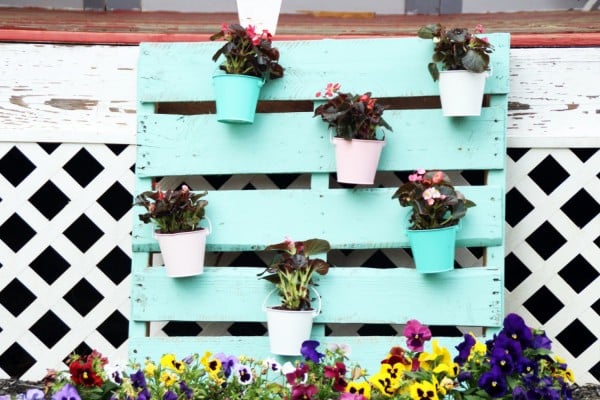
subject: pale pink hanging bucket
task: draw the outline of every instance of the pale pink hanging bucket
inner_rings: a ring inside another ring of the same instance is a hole
[[[348,140],[343,138],[335,137],[331,140],[335,148],[337,177],[337,181],[341,183],[373,185],[382,149],[385,145],[385,140],[370,140],[356,139]]]

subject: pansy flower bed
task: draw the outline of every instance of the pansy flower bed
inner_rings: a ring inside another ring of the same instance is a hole
[[[520,316],[510,313],[504,320],[503,329],[486,342],[482,342],[469,333],[456,345],[453,357],[449,349],[440,345],[427,327],[415,320],[408,321],[404,329],[405,347],[395,346],[383,357],[378,371],[366,371],[356,362],[351,361],[351,349],[346,345],[329,344],[325,346],[314,340],[304,341],[301,350],[302,356],[295,361],[281,364],[274,359],[264,359],[207,352],[201,355],[195,354],[179,359],[173,354],[166,354],[157,362],[148,359],[142,364],[131,364],[126,371],[107,372],[107,359],[96,351],[85,357],[75,357],[69,362],[69,371],[48,374],[45,390],[33,389],[20,395],[19,399],[86,400],[106,399],[141,400],[227,399],[288,400],[379,400],[387,399],[406,400],[550,399],[555,400],[571,399],[574,380],[573,374],[562,359],[552,353],[550,341],[543,331],[529,328]],[[0,400],[12,400],[11,396],[0,396]]]

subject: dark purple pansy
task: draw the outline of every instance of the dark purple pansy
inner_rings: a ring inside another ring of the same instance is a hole
[[[144,373],[143,374],[142,370],[139,370],[130,376],[132,377],[130,377],[134,389],[145,388],[147,386]]]
[[[472,377],[472,373],[469,371],[461,371],[457,377],[457,378],[459,382],[464,382],[470,380]]]
[[[535,334],[533,337],[532,347],[535,349],[543,348],[546,349],[551,350],[551,340],[546,336],[545,332],[543,332],[539,334]]]
[[[509,354],[512,360],[516,362],[523,357],[523,353],[521,345],[519,341],[511,339],[505,335],[501,334],[496,338],[491,354],[498,352],[503,351]]]
[[[504,327],[502,331],[503,334],[512,339],[518,341],[523,349],[531,347],[532,345],[533,336],[531,330],[525,323],[524,319],[516,314],[512,313],[508,314],[504,320]]]
[[[192,389],[188,387],[184,381],[181,381],[179,385],[180,389],[184,394],[187,399],[192,399],[193,397],[193,391]]]
[[[498,368],[495,367],[482,374],[478,382],[478,386],[484,390],[491,398],[496,398],[504,396],[507,392],[507,384],[505,379],[502,373]]]
[[[177,394],[172,391],[168,390],[163,396],[162,400],[177,400],[178,397]]]
[[[538,363],[525,357],[523,357],[518,360],[517,365],[517,371],[525,377],[532,376],[536,376],[538,371]]]
[[[458,351],[458,355],[454,358],[454,362],[458,363],[459,365],[463,365],[467,360],[472,348],[476,342],[475,338],[470,334],[465,334],[463,342],[462,342],[455,347]]]
[[[512,392],[512,399],[515,400],[529,400],[527,395],[527,391],[522,387],[518,386],[514,388]]]
[[[317,347],[321,344],[315,340],[307,340],[302,343],[301,348],[301,354],[305,360],[314,362],[315,363],[319,363],[321,359],[326,355],[317,351]]]
[[[151,400],[151,394],[147,388],[143,388],[143,389],[138,395],[137,400]]]
[[[500,347],[495,347],[490,356],[490,364],[492,367],[496,367],[505,375],[511,374],[514,369],[515,364],[512,357],[510,353],[504,349]]]

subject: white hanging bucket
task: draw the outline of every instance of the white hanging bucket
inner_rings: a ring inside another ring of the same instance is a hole
[[[263,29],[267,30],[273,35],[275,35],[281,6],[281,0],[237,0],[237,8],[240,25],[244,27],[251,25],[255,26],[257,33],[261,33]]]
[[[291,310],[282,310],[271,307],[267,307],[266,303],[269,298],[277,289],[275,289],[268,294],[263,304],[263,308],[267,314],[267,321],[270,346],[270,350],[272,354],[292,356],[296,356],[300,355],[302,343],[310,338],[314,318],[321,312],[321,297],[315,288],[310,288],[316,293],[318,301],[318,306],[316,310],[297,311]]]
[[[168,276],[177,278],[198,275],[203,273],[206,242],[207,237],[211,231],[211,227],[192,231],[167,234],[154,233],[159,245]]]
[[[488,74],[487,72],[477,73],[465,70],[453,70],[451,71],[441,71],[439,78],[439,88],[441,104],[444,116],[479,116],[481,112],[485,83]]]

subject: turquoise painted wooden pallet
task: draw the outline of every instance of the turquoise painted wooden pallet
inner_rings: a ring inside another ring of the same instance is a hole
[[[317,237],[329,240],[334,249],[408,248],[408,240],[404,232],[408,211],[390,198],[396,187],[341,188],[330,186],[330,173],[335,172],[335,160],[326,125],[311,113],[318,100],[314,94],[329,82],[341,82],[343,91],[360,92],[371,91],[376,98],[392,103],[400,98],[413,98],[413,104],[438,94],[437,84],[430,78],[426,66],[432,55],[432,42],[419,39],[365,39],[276,42],[286,74],[283,79],[270,82],[261,91],[262,108],[252,125],[228,125],[217,122],[214,114],[162,113],[158,110],[190,102],[210,110],[214,97],[211,80],[218,67],[210,59],[221,43],[145,43],[140,46],[136,178],[136,193],[149,189],[155,177],[191,175],[310,173],[309,189],[209,191],[207,212],[214,229],[208,239],[207,250],[223,252],[260,250],[288,235],[297,240]],[[392,345],[404,345],[403,338],[377,336],[325,337],[325,324],[401,324],[412,318],[427,324],[483,327],[491,331],[501,326],[503,315],[505,151],[506,141],[507,95],[509,88],[509,34],[489,34],[489,40],[496,46],[492,58],[493,76],[486,81],[486,93],[489,100],[480,117],[446,118],[439,108],[386,109],[385,118],[395,131],[389,133],[379,166],[379,171],[411,171],[417,168],[453,170],[483,170],[486,184],[459,188],[478,205],[469,212],[458,235],[458,246],[484,247],[484,265],[426,277],[409,268],[386,269],[336,266],[320,282],[322,313],[316,318],[312,336],[320,341],[351,344],[354,358],[373,371]],[[159,250],[150,225],[139,223],[136,208],[133,226],[133,247],[129,349],[131,358],[158,357],[169,351],[181,356],[207,351],[268,356],[267,336],[149,337],[147,324],[152,321],[266,322],[262,304],[272,286],[256,277],[260,267],[206,267],[204,275],[181,279],[167,278],[163,268],[149,268],[150,254]],[[457,340],[444,338],[440,342],[451,344]]]

